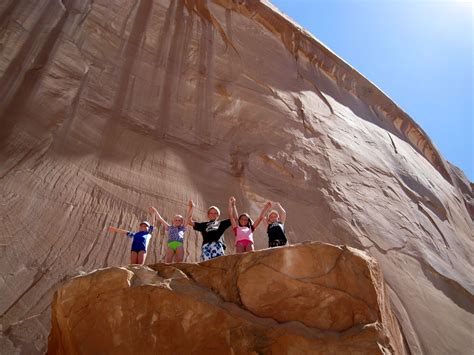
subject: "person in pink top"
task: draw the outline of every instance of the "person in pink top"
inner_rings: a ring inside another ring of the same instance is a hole
[[[234,233],[236,237],[236,249],[237,253],[241,253],[255,250],[254,247],[253,233],[263,219],[265,215],[271,206],[271,202],[267,202],[263,208],[259,216],[254,223],[247,213],[238,214],[236,206],[236,200],[232,195],[229,199],[229,213],[230,219]]]

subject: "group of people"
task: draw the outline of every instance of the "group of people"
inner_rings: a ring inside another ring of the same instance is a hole
[[[184,237],[188,225],[192,226],[194,230],[199,231],[202,235],[201,262],[225,255],[226,247],[223,238],[224,233],[231,225],[235,240],[235,247],[238,254],[254,250],[254,244],[253,233],[263,220],[267,224],[268,243],[269,247],[283,246],[287,244],[284,225],[286,218],[286,212],[280,203],[267,202],[263,207],[257,219],[253,221],[248,213],[237,214],[236,200],[232,195],[229,199],[228,209],[229,219],[219,220],[220,214],[219,208],[215,206],[209,207],[207,211],[208,221],[200,222],[193,221],[193,210],[195,205],[193,201],[189,200],[186,216],[175,215],[170,224],[163,218],[155,207],[150,207],[150,213],[157,217],[158,222],[162,224],[168,237],[165,263],[180,262],[184,261]],[[131,264],[144,264],[146,258],[147,248],[154,226],[147,221],[142,221],[139,226],[139,230],[134,232],[110,226],[109,232],[124,234],[133,239],[131,250]]]

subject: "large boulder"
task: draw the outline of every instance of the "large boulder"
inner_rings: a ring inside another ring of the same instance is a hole
[[[348,354],[405,354],[403,339],[397,322],[392,312],[380,269],[373,258],[356,249],[315,243],[222,257],[198,264],[156,264],[150,267],[134,265],[102,269],[69,280],[56,292],[52,308],[52,329],[49,339],[48,354],[206,354],[210,353],[229,354]]]

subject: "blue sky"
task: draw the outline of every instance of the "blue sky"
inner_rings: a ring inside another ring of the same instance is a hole
[[[416,121],[429,136],[444,158],[461,168],[470,180],[474,182],[474,151],[473,138],[474,134],[473,89],[473,32],[473,0],[468,1],[454,0],[270,0],[273,4],[307,30],[339,56],[376,85]]]

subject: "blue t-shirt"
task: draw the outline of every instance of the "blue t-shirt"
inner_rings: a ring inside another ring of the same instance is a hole
[[[129,232],[127,234],[130,238],[134,238],[133,239],[131,250],[134,251],[144,251],[146,252],[149,241],[154,227],[150,225],[149,230],[150,231]]]

